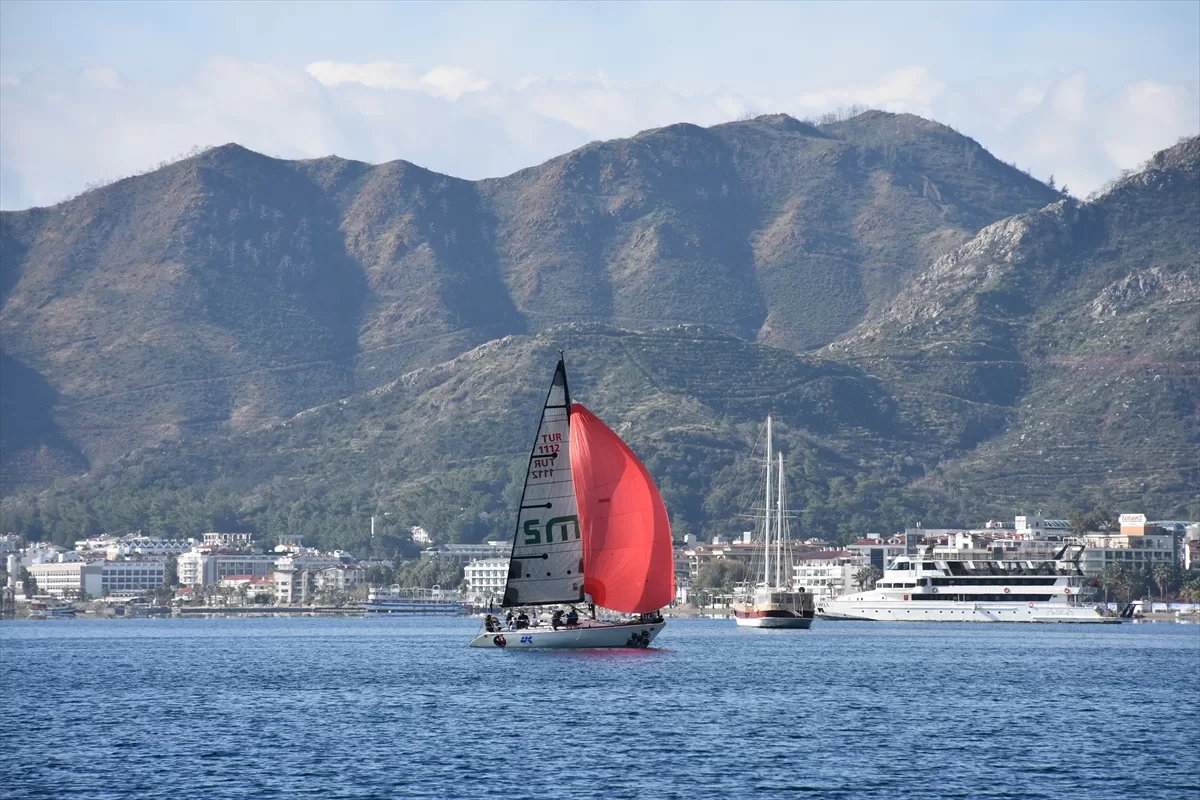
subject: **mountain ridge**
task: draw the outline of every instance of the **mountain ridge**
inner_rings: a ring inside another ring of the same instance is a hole
[[[233,145],[76,207],[0,216],[0,325],[5,373],[27,376],[28,391],[2,387],[5,517],[54,533],[81,524],[62,507],[109,525],[156,525],[138,509],[170,502],[182,509],[212,508],[257,530],[278,532],[295,504],[332,531],[364,507],[393,507],[407,519],[467,540],[496,534],[526,445],[517,429],[545,389],[532,379],[561,346],[599,412],[634,443],[661,484],[681,530],[720,532],[737,523],[735,497],[753,477],[740,461],[762,416],[775,410],[808,531],[853,536],[940,515],[963,521],[1032,504],[1058,509],[1131,502],[1181,515],[1196,502],[1198,281],[1200,139],[1181,141],[1089,203],[1060,197],[946,127],[906,115],[872,114],[819,127],[775,117],[703,128],[678,124],[588,146],[503,178],[462,182],[399,160],[375,166],[333,157],[283,163]],[[466,498],[462,519],[436,509]],[[86,471],[39,496],[31,490]]]

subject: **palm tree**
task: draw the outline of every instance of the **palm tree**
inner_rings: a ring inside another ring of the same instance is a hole
[[[1152,572],[1153,580],[1159,590],[1160,597],[1165,603],[1167,591],[1174,585],[1176,575],[1176,571],[1173,565],[1165,563],[1160,563],[1154,567]]]
[[[1105,598],[1107,603],[1110,593],[1119,602],[1128,602],[1135,590],[1135,576],[1124,561],[1115,561],[1104,568],[1099,576],[1099,581],[1105,592]]]
[[[856,571],[854,578],[855,584],[864,590],[874,587],[875,583],[882,577],[882,571],[877,567],[873,565],[869,565],[861,568]]]

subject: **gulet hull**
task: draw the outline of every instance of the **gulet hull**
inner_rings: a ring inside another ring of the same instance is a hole
[[[812,623],[812,618],[798,617],[762,616],[756,617],[735,615],[736,624],[740,627],[781,629],[808,629]]]

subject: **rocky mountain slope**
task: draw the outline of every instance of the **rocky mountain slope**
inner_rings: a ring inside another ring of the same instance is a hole
[[[1061,202],[990,225],[962,247],[942,257],[900,293],[884,312],[829,347],[828,356],[855,364],[879,378],[924,427],[957,444],[963,455],[944,466],[946,486],[985,488],[997,502],[1049,502],[1087,486],[1096,501],[1162,508],[1195,503],[1200,485],[1200,201],[1200,139],[1194,137],[1154,156],[1143,170],[1125,178],[1093,203]]]
[[[682,124],[591,145],[503,179],[459,181],[401,161],[375,166],[333,158],[294,162],[276,160],[230,145],[47,208],[0,214],[0,341],[6,373],[25,377],[2,382],[3,450],[0,479],[6,492],[111,461],[131,449],[167,441],[252,430],[320,404],[388,383],[412,368],[439,363],[492,339],[582,320],[638,329],[697,322],[752,340],[801,351],[828,343],[886,305],[926,264],[996,220],[1046,205],[1057,195],[944,126],[911,116],[872,112],[819,129],[781,115],[705,128]]]

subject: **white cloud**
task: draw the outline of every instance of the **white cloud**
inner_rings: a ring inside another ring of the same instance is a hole
[[[456,100],[465,93],[484,91],[490,87],[490,82],[464,68],[444,65],[436,66],[424,73],[410,65],[388,61],[361,64],[321,61],[307,65],[306,72],[324,85],[333,86],[352,83],[375,89],[397,89],[407,91],[423,91],[433,96]]]
[[[928,115],[934,103],[947,88],[947,84],[933,76],[928,69],[920,66],[911,66],[889,72],[878,83],[849,87],[831,88],[799,95],[795,98],[796,106],[809,112],[816,112],[854,105],[863,105],[880,110],[899,111]]]
[[[315,62],[303,70],[217,58],[183,79],[172,83],[140,83],[109,69],[4,78],[0,117],[0,208],[52,203],[78,192],[88,183],[141,171],[196,145],[236,142],[269,154],[292,158],[333,154],[374,162],[401,158],[467,179],[501,175],[543,161],[592,140],[628,136],[644,129],[684,121],[708,126],[746,114],[782,111],[801,117],[855,104],[920,114],[955,126],[1007,161],[1014,161],[1043,178],[1053,173],[1080,195],[1200,126],[1196,86],[1140,82],[1107,95],[1095,91],[1083,73],[1045,82],[962,84],[917,65],[889,72],[873,83],[829,87],[782,98],[725,88],[707,93],[682,93],[656,83],[629,86],[602,75],[528,76],[513,84],[497,84],[468,69],[446,64],[425,68],[388,61],[367,63]]]
[[[1194,134],[1200,126],[1200,99],[1196,90],[1180,86],[1171,86],[1151,81],[1142,81],[1126,88],[1112,101],[1112,111],[1105,126],[1104,144],[1105,150],[1116,165],[1124,169],[1136,167],[1153,152],[1172,145],[1179,137]]]

